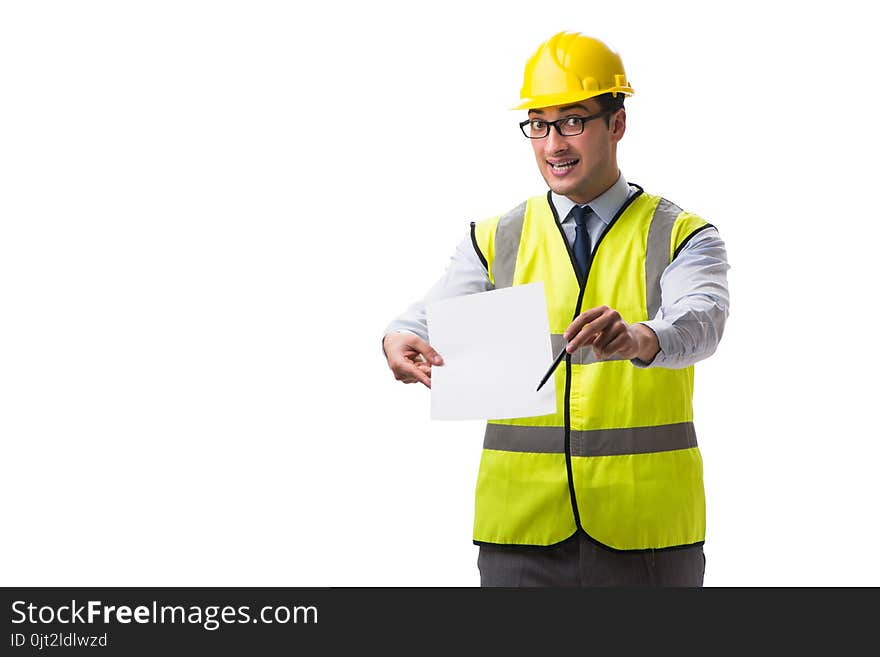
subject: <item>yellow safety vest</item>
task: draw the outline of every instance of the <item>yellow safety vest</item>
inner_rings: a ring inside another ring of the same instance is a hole
[[[474,542],[481,543],[550,546],[582,532],[605,546],[619,550],[655,549],[701,543],[705,534],[705,504],[701,458],[692,421],[693,368],[639,368],[619,357],[598,362],[589,346],[569,356],[554,376],[558,412],[544,416],[488,421],[476,487]],[[504,215],[472,224],[472,240],[496,289],[542,281],[544,285],[554,354],[564,345],[563,332],[581,311],[604,304],[617,310],[628,324],[652,319],[660,306],[660,275],[689,238],[711,224],[663,199],[637,187],[597,242],[587,276],[579,279],[570,248],[548,194],[534,197]]]

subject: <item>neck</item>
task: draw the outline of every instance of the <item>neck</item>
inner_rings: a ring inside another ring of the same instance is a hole
[[[569,199],[578,204],[585,204],[589,203],[604,193],[614,185],[620,174],[619,170],[616,165],[600,177],[590,181],[590,185],[585,189],[576,193],[567,196]]]

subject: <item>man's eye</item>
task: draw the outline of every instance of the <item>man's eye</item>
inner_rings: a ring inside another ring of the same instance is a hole
[[[531,129],[537,131],[541,131],[545,129],[546,125],[545,121],[537,120],[531,120],[530,125]]]
[[[576,129],[581,127],[583,120],[581,117],[568,117],[565,121],[565,125],[570,128],[574,128]]]

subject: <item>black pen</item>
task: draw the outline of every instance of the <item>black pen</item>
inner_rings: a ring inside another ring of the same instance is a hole
[[[549,378],[558,366],[564,357],[566,353],[567,342],[563,346],[560,352],[558,353],[550,367],[540,382],[538,386],[536,391],[539,391]]]

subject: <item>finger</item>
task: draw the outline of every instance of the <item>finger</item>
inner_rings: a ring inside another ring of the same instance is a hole
[[[399,359],[394,362],[397,364],[404,364],[415,367],[432,366],[427,361],[424,356],[413,347],[409,347],[407,351],[402,354],[402,360]]]
[[[572,336],[576,334],[587,324],[595,320],[608,310],[607,306],[594,307],[583,312],[576,317],[567,328],[563,334],[563,336],[566,340],[570,340]]]
[[[569,340],[570,353],[584,345],[594,343],[599,335],[608,331],[613,324],[620,319],[619,313],[615,310],[609,308],[601,315],[585,325],[582,329]]]
[[[392,369],[396,379],[404,383],[408,383],[421,382],[430,387],[430,378],[416,366],[405,362]]]
[[[607,351],[607,347],[611,342],[619,337],[622,332],[625,332],[625,326],[620,322],[616,322],[604,330],[597,336],[593,342],[593,348],[602,351]]]
[[[419,354],[414,354],[408,357],[410,359],[410,363],[420,371],[430,377],[432,366],[431,364],[425,361],[423,357]]]
[[[581,327],[577,330],[566,330],[570,340],[578,339],[581,344],[588,342],[590,338],[608,326],[618,315],[617,311],[604,306],[582,313],[572,324],[576,329],[579,324]],[[581,321],[585,317],[589,318],[589,321]],[[595,313],[601,310],[600,315]]]
[[[623,352],[631,346],[628,332],[624,331],[619,335],[608,343],[605,347],[596,352],[596,357],[600,359],[606,359],[615,354]]]
[[[416,336],[412,336],[415,338],[411,345],[418,353],[422,355],[426,362],[437,365],[442,365],[443,361],[441,356],[436,351],[436,350],[427,343]]]
[[[406,358],[412,359],[420,354],[427,362],[437,365],[442,365],[442,357],[426,342],[416,335],[409,333],[399,332],[386,335],[383,341],[386,357],[392,367],[399,365],[401,359]]]
[[[430,388],[431,384],[430,374],[421,369],[421,367],[417,366],[414,369],[414,374],[415,380]],[[426,366],[430,369],[430,365]]]

